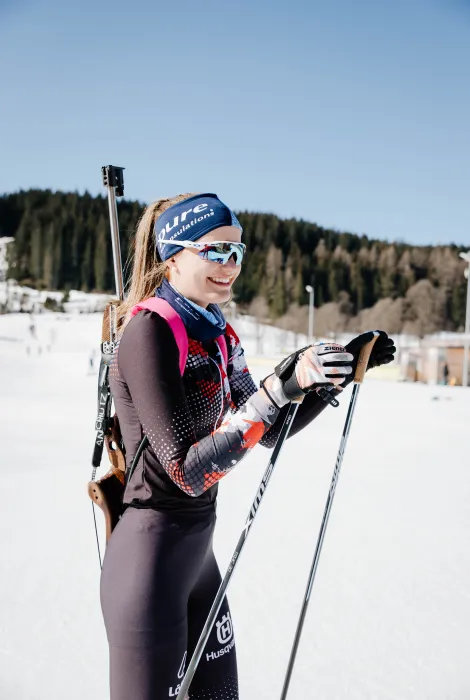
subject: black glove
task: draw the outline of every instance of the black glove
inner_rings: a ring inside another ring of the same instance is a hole
[[[389,337],[385,331],[378,331],[380,334],[373,347],[367,367],[368,369],[387,364],[393,361],[396,350],[393,339]],[[345,381],[344,385],[348,384],[353,381],[360,352],[364,345],[371,341],[373,337],[373,331],[369,331],[358,336],[351,341],[345,346],[347,351],[354,355],[353,372],[352,376]]]

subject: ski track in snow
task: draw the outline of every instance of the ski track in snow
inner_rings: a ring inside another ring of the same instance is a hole
[[[369,381],[361,389],[288,697],[328,700],[468,700],[470,696],[470,461],[468,455],[468,429],[470,390]],[[108,650],[99,602],[99,571],[91,504],[86,493],[94,435],[96,374],[88,374],[88,356],[100,337],[100,315],[74,317],[50,314],[36,318],[38,341],[28,341],[28,316],[18,314],[0,317],[0,411],[3,497],[0,518],[3,556],[0,565],[1,606],[0,625],[0,699],[5,700],[105,700],[108,696]],[[231,584],[229,595],[236,636],[242,700],[273,700],[279,696],[329,486],[350,394],[348,389],[339,409],[329,409],[312,425],[286,443]],[[225,570],[267,463],[270,452],[259,446],[221,483],[215,545],[221,569]],[[46,344],[53,328],[57,330],[51,352],[37,353],[38,344]],[[257,362],[253,367],[256,380],[270,370]],[[101,513],[96,511],[101,533]]]

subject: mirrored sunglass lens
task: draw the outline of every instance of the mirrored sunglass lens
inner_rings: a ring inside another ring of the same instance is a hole
[[[243,256],[244,249],[238,244],[233,244],[228,242],[226,243],[222,243],[206,246],[200,251],[200,255],[205,259],[221,264],[225,264],[233,255],[235,258],[235,262],[237,265],[241,263]]]
[[[230,254],[223,251],[217,250],[213,248],[213,249],[208,252],[207,260],[208,259],[211,261],[216,262],[220,264],[225,264],[229,260]]]
[[[220,251],[217,246],[212,245],[208,245],[200,250],[199,255],[205,259],[213,261],[217,261],[216,258],[223,254],[223,251]]]
[[[234,243],[226,243],[222,245],[224,245],[225,251],[229,257],[228,259],[233,256],[237,265],[240,264],[243,258],[244,249],[242,245]]]

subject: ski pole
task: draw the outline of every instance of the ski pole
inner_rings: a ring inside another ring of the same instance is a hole
[[[106,433],[111,413],[111,395],[109,387],[109,362],[114,351],[115,323],[115,315],[110,313],[110,343],[102,343],[98,385],[98,410],[95,425],[96,434],[92,460],[92,471],[91,482],[95,480],[97,470],[101,463]],[[124,195],[123,167],[107,165],[102,167],[103,185],[108,189],[108,200],[116,291],[120,302],[124,297],[124,290],[117,207],[116,197]],[[102,563],[95,512],[95,505],[92,500],[92,507],[100,567]]]
[[[309,601],[320,556],[337,484],[351,425],[360,387],[363,381],[372,349],[379,335],[378,331],[374,333],[374,338],[361,349],[354,378],[354,385],[340,444],[329,492],[318,537],[303,603],[297,627],[280,700],[286,700],[287,694],[301,636]]]
[[[291,402],[270,460],[259,487],[225,575],[221,583],[193,654],[181,684],[176,700],[186,700],[186,696],[214,624],[223,601],[235,568],[248,535],[249,531],[254,520],[272,474],[282,447],[287,437],[299,406],[299,402]]]

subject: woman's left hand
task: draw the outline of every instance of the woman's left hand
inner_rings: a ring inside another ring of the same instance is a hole
[[[393,362],[396,349],[393,339],[389,337],[385,331],[378,331],[380,334],[373,347],[367,367],[369,369]],[[370,331],[358,336],[348,343],[345,347],[348,352],[354,355],[353,372],[352,378],[355,372],[360,351],[362,347],[372,340],[374,332]],[[352,379],[344,383],[349,383]]]

